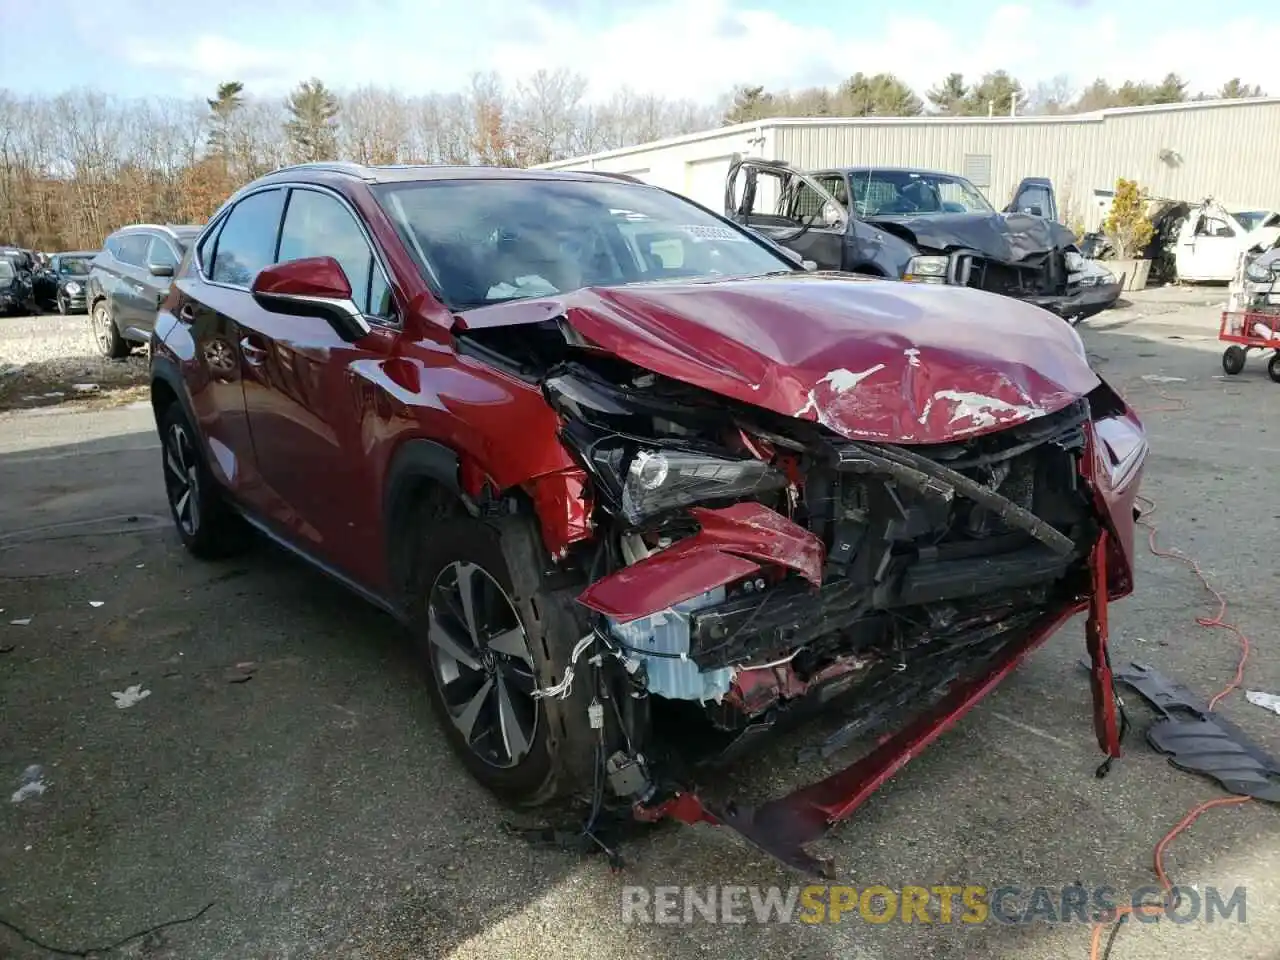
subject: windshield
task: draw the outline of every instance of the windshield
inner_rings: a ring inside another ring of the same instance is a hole
[[[13,279],[17,275],[11,262],[5,259],[0,259],[0,281],[8,281]]]
[[[1247,232],[1252,231],[1264,225],[1270,226],[1275,225],[1274,221],[1268,222],[1274,216],[1271,211],[1245,211],[1231,213]]]
[[[64,258],[60,258],[58,264],[58,274],[66,276],[74,276],[87,275],[90,269],[91,259],[83,257],[68,257]]]
[[[965,179],[951,175],[909,171],[868,171],[851,171],[850,177],[856,212],[863,217],[886,216],[906,216],[943,213],[968,213],[991,214],[995,210],[981,193]]]
[[[378,198],[451,307],[461,309],[515,299],[553,295],[587,286],[613,286],[653,280],[751,276],[797,268],[791,261],[691,203],[655,188],[625,183],[514,179],[449,181],[384,185],[378,189]]]

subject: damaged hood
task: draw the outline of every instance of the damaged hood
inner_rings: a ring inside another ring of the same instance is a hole
[[[1075,236],[1062,225],[1042,217],[1018,213],[992,214],[947,214],[868,217],[867,222],[896,234],[921,249],[943,251],[965,248],[975,250],[994,260],[1011,263],[1056,249],[1066,249],[1075,246]]]
[[[785,415],[818,422],[847,439],[931,444],[987,433],[1061,409],[1099,385],[1076,331],[1046,310],[1005,297],[967,289],[817,273],[790,273],[778,276],[718,281],[639,284],[608,288],[585,288],[552,298],[516,301],[478,308],[457,315],[457,329],[466,330],[534,323],[561,316],[581,335],[604,350],[650,371]]]

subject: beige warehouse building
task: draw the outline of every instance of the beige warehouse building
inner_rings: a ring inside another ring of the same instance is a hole
[[[722,208],[726,170],[733,154],[786,161],[803,169],[872,165],[918,167],[962,174],[972,180],[999,209],[1008,203],[1018,182],[1029,176],[1048,176],[1056,186],[1062,219],[1095,228],[1103,216],[1117,177],[1136,179],[1153,196],[1195,201],[1211,195],[1233,208],[1280,208],[1280,96],[1245,100],[1203,101],[1117,109],[1063,116],[860,118],[781,118],[736,125],[547,164],[545,169],[578,169],[625,173],[686,195],[718,211]]]

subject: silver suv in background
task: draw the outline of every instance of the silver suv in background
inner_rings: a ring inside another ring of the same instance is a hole
[[[123,227],[108,237],[101,252],[94,258],[86,285],[88,311],[95,338],[103,356],[122,359],[135,346],[148,343],[159,305],[167,295],[174,272],[202,227],[194,225],[160,225],[143,224]]]

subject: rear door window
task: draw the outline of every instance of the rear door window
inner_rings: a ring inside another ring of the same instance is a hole
[[[284,190],[272,189],[250,195],[237,203],[228,216],[219,234],[208,274],[212,281],[247,288],[262,269],[274,263],[277,237],[284,200]]]

